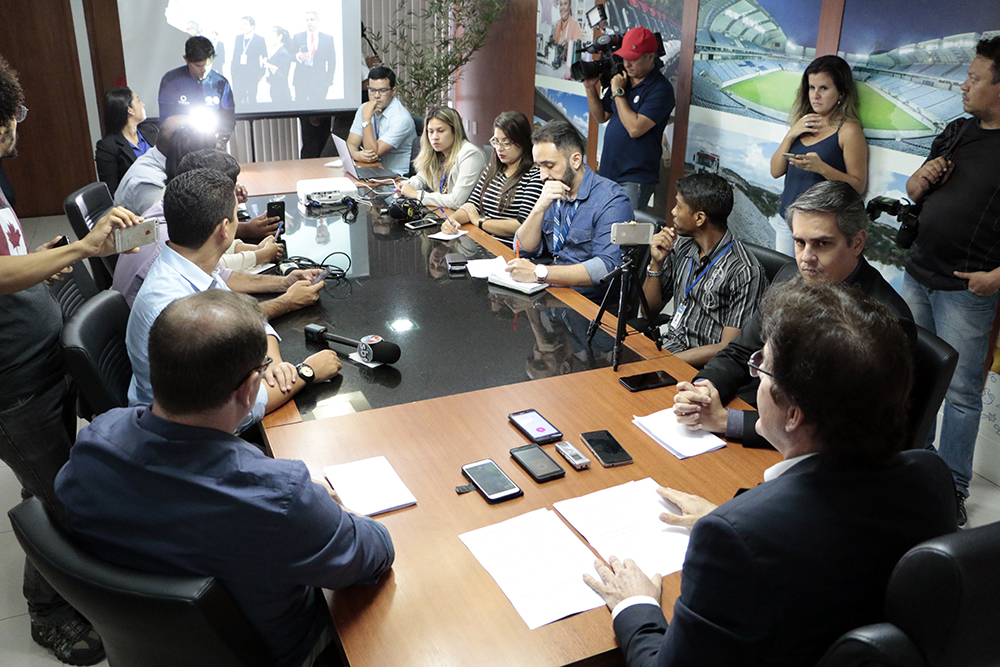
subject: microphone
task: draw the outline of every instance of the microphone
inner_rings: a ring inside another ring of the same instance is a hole
[[[399,360],[401,351],[399,346],[383,339],[376,335],[368,335],[358,341],[327,332],[327,327],[316,324],[309,324],[304,327],[306,341],[319,342],[324,342],[328,341],[345,345],[356,347],[359,355],[363,361],[370,363],[374,362],[388,364],[392,364]]]

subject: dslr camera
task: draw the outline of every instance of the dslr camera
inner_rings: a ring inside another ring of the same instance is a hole
[[[884,212],[896,218],[900,225],[896,238],[896,243],[900,248],[909,249],[917,236],[919,229],[919,218],[920,206],[904,200],[897,200],[882,196],[871,198],[866,207],[866,212],[873,223]]]
[[[605,33],[591,42],[582,45],[575,51],[579,57],[571,66],[571,78],[576,81],[599,77],[603,88],[607,88],[615,75],[624,72],[623,60],[613,53],[622,47],[624,33],[620,34],[612,27],[608,27]],[[592,29],[607,21],[605,5],[597,5],[587,12],[587,21]],[[660,33],[654,33],[658,46],[656,56],[661,59],[666,53]]]

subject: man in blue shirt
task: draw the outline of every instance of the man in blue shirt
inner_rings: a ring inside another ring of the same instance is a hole
[[[161,79],[158,96],[159,118],[164,119],[176,115],[191,115],[195,109],[204,109],[217,118],[214,133],[220,146],[225,146],[235,127],[235,108],[232,89],[228,80],[219,73],[211,69],[216,50],[209,39],[197,35],[186,40],[184,58],[186,65],[167,72]]]
[[[565,121],[552,121],[533,134],[533,156],[544,183],[541,195],[515,235],[515,246],[521,254],[534,258],[546,250],[554,256],[553,266],[535,264],[526,259],[518,258],[509,262],[507,269],[513,279],[520,282],[542,282],[573,287],[593,300],[604,296],[600,284],[621,261],[621,248],[610,241],[612,224],[633,220],[633,210],[623,189],[617,184],[594,173],[584,162],[586,146],[583,138],[571,124]]]
[[[608,122],[604,139],[604,149],[601,157],[599,174],[624,186],[633,208],[645,208],[658,183],[663,133],[674,107],[674,92],[672,86],[659,70],[658,43],[653,33],[643,26],[629,30],[624,36],[622,47],[614,53],[623,58],[625,71],[613,77],[602,100],[598,92],[599,78],[584,80],[591,115],[600,123]]]
[[[322,486],[313,482],[302,461],[273,459],[232,433],[250,410],[271,360],[261,312],[253,298],[219,289],[195,293],[172,303],[160,314],[149,333],[150,363],[154,400],[151,406],[110,410],[81,432],[69,460],[56,477],[56,494],[66,509],[66,525],[75,539],[95,556],[148,573],[211,575],[220,581],[264,640],[274,664],[284,667],[308,666],[332,636],[329,614],[321,588],[338,589],[374,581],[394,563],[394,548],[386,527],[343,510]]]
[[[409,173],[412,144],[417,137],[412,116],[395,96],[396,75],[389,67],[380,66],[371,69],[368,78],[369,101],[360,107],[356,113],[347,141],[353,159],[358,162],[381,162],[383,166],[401,175]]]
[[[222,173],[211,169],[196,169],[172,178],[164,193],[164,212],[170,239],[150,269],[133,303],[126,333],[126,344],[133,372],[128,394],[130,406],[148,405],[153,399],[150,365],[149,332],[158,315],[174,300],[193,293],[214,289],[229,290],[216,271],[220,257],[231,244],[237,227],[236,202],[232,181]],[[268,326],[268,353],[275,363],[265,371],[250,416],[254,422],[286,402],[308,383],[328,380],[339,372],[341,364],[335,352],[324,350],[312,355],[297,367],[282,361],[276,332]]]

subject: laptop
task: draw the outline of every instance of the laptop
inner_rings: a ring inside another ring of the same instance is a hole
[[[369,181],[374,179],[399,178],[401,175],[385,167],[358,167],[352,158],[347,142],[333,133],[332,137],[339,155],[343,163],[343,167],[346,173],[361,181]]]

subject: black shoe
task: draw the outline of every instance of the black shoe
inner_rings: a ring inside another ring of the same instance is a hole
[[[966,497],[959,492],[956,493],[957,499],[957,524],[960,528],[966,525],[968,518],[967,511],[965,505]]]
[[[82,666],[95,664],[105,658],[105,653],[100,636],[89,622],[77,613],[70,620],[58,625],[47,625],[31,621],[31,634],[34,641],[40,645],[53,651],[57,659],[67,664]]]

